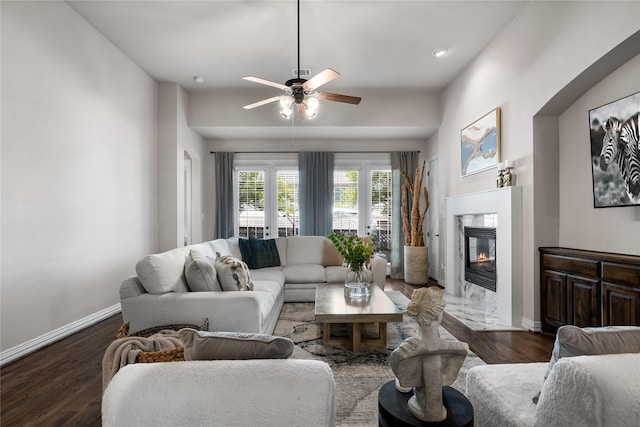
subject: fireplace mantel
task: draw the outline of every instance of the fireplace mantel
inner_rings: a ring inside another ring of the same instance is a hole
[[[446,248],[446,293],[456,296],[461,296],[460,270],[464,271],[464,261],[458,256],[459,250],[458,242],[460,237],[457,222],[458,218],[465,215],[497,214],[496,236],[497,269],[496,298],[496,314],[503,321],[514,326],[521,326],[522,320],[522,187],[507,187],[486,191],[449,197],[445,198]]]

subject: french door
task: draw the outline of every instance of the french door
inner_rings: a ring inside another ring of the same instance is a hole
[[[299,183],[297,166],[293,165],[237,165],[234,177],[236,191],[234,191],[234,200],[236,216],[235,221],[235,235],[241,237],[270,238],[297,235],[299,231],[298,196]]]
[[[386,255],[390,260],[391,242],[391,170],[388,162],[368,162],[346,163],[336,162],[334,176],[333,232],[347,234],[357,234],[361,236],[371,236],[374,242],[375,251]]]

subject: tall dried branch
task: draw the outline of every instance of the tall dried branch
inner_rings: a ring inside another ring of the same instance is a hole
[[[425,206],[423,211],[420,213],[420,199],[426,161],[424,161],[421,170],[416,167],[414,182],[412,183],[407,173],[403,170],[401,173],[405,181],[402,187],[402,205],[403,231],[405,234],[405,244],[409,246],[424,246],[423,224],[429,204],[428,189],[424,187]],[[411,200],[411,209],[409,214],[408,204],[410,198]]]
[[[409,187],[406,183],[402,185],[401,189],[402,205],[403,209],[401,211],[403,231],[406,246],[409,246],[411,242],[410,239],[410,235],[409,216],[406,207],[409,194]]]

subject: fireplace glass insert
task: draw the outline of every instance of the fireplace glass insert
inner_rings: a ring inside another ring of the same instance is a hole
[[[464,227],[465,245],[465,280],[495,292],[497,279],[496,270],[496,229],[484,227]]]

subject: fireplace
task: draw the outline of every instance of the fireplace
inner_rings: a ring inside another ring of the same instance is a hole
[[[446,245],[446,292],[453,297],[463,299],[472,312],[482,309],[483,315],[490,312],[492,319],[496,319],[511,327],[524,327],[530,330],[540,330],[539,322],[523,318],[523,279],[529,272],[523,273],[522,206],[522,187],[513,186],[447,197],[445,203]],[[496,291],[494,292],[465,280],[465,242],[464,227],[492,227],[496,229],[495,245],[498,256],[495,261]],[[526,298],[534,298],[533,289],[531,291]]]
[[[465,251],[465,280],[475,284],[491,291],[496,292],[497,275],[496,270],[496,229],[488,227],[464,227]]]

